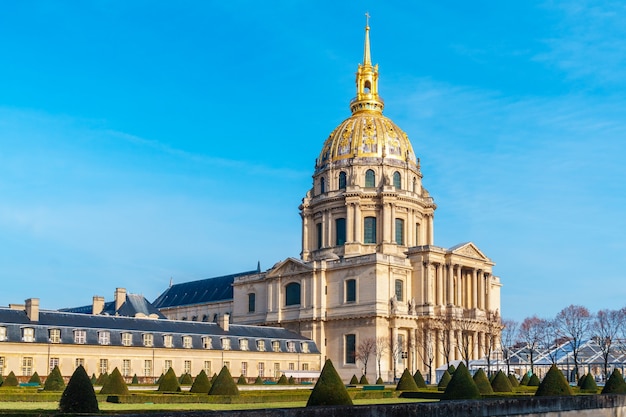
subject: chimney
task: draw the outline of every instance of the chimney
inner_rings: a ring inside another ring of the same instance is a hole
[[[117,312],[124,303],[125,303],[126,299],[126,289],[124,288],[116,288],[115,293],[115,311]]]
[[[38,322],[39,320],[39,299],[37,298],[30,298],[25,301],[25,308],[28,319],[33,322]]]
[[[105,302],[104,297],[100,296],[93,296],[92,313],[93,315],[97,315],[102,313],[104,306]]]
[[[229,314],[227,313],[225,313],[219,318],[218,323],[219,327],[226,332],[230,331],[229,330]]]

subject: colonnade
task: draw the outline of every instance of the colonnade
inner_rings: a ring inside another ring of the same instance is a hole
[[[440,306],[451,305],[468,309],[477,309],[486,310],[490,309],[491,274],[481,269],[465,266],[461,264],[424,262],[422,270],[422,280],[423,286],[421,304],[426,305],[436,305]]]

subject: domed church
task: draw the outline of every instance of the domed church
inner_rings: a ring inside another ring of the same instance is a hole
[[[232,305],[226,300],[217,300],[185,310],[187,315],[211,316],[213,305],[221,312],[230,311],[233,323],[281,326],[313,340],[321,351],[322,359],[330,358],[343,378],[363,374],[367,359],[367,376],[372,382],[379,376],[388,381],[400,375],[406,367],[413,372],[418,369],[433,378],[435,368],[454,360],[481,358],[491,351],[499,333],[500,279],[492,274],[494,263],[470,241],[447,249],[434,245],[434,215],[437,205],[423,186],[420,162],[406,133],[391,120],[383,115],[384,102],[379,93],[379,67],[371,62],[369,28],[366,24],[363,61],[356,72],[356,96],[350,103],[351,115],[332,131],[324,143],[316,160],[312,186],[299,207],[302,220],[302,259],[289,258],[266,270],[232,275]],[[161,312],[171,318],[179,318],[186,306],[171,304]]]

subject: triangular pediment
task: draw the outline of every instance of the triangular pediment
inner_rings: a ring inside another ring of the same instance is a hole
[[[476,245],[471,242],[467,242],[455,246],[449,249],[449,253],[466,257],[480,260],[490,262],[490,259],[486,256],[484,254]]]
[[[303,273],[308,273],[312,271],[311,265],[303,261],[293,258],[288,258],[283,261],[278,262],[267,274],[268,278],[279,276],[295,275]]]

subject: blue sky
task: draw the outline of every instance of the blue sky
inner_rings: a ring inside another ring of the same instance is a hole
[[[354,93],[354,72],[362,57],[364,13],[370,11],[372,59],[380,65],[380,92],[386,103],[385,114],[406,131],[422,164],[424,183],[436,200],[435,244],[446,247],[471,240],[497,263],[494,272],[502,278],[502,316],[520,320],[534,313],[549,318],[568,304],[583,304],[593,310],[626,306],[624,252],[626,189],[626,6],[620,1],[525,1],[521,2],[285,1],[127,1],[22,1],[3,4],[0,16],[0,305],[38,296],[46,309],[88,304],[94,294],[111,298],[116,286],[155,299],[173,279],[174,283],[254,269],[259,261],[264,270],[288,256],[299,257],[301,227],[297,207],[310,185],[315,160],[328,133],[350,114],[348,104]]]

